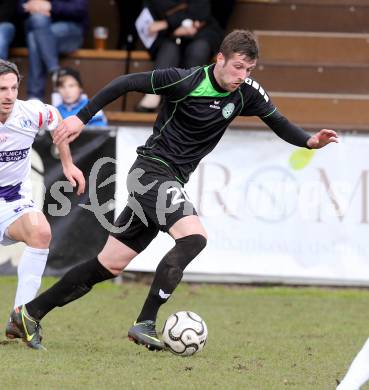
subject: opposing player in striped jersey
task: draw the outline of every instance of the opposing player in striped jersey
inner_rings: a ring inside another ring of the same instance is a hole
[[[10,245],[17,242],[24,242],[26,246],[18,266],[18,283],[15,300],[14,307],[27,303],[35,297],[40,286],[43,272],[46,264],[51,236],[50,226],[43,213],[37,209],[32,199],[30,180],[31,158],[31,147],[39,130],[54,130],[61,121],[61,116],[56,109],[37,100],[22,101],[17,99],[20,76],[16,65],[8,61],[0,60],[0,245]],[[60,157],[62,162],[64,174],[74,187],[78,184],[77,194],[84,192],[85,182],[83,174],[73,163],[68,144],[59,145]],[[10,319],[5,332],[8,338],[22,337],[13,325]]]

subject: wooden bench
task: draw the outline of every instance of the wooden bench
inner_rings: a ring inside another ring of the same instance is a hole
[[[286,114],[289,118],[310,128],[323,124],[332,127],[356,129],[365,129],[369,128],[367,85],[369,85],[369,43],[367,34],[330,33],[274,31],[261,31],[256,31],[261,47],[262,56],[254,76],[269,91],[280,110]],[[63,66],[72,66],[79,69],[85,82],[85,91],[90,96],[111,80],[127,71],[131,73],[151,70],[153,65],[146,51],[134,51],[129,54],[125,51],[110,50],[100,51],[88,49],[81,49],[60,60]],[[144,122],[152,123],[154,116],[131,113],[143,94],[129,93],[125,106],[127,112],[122,113],[123,99],[119,99],[111,104],[106,109],[109,119],[114,121],[131,123]],[[27,49],[23,48],[11,49],[11,58],[20,65],[22,73],[27,76]],[[237,126],[263,126],[260,121],[242,118],[235,122]],[[24,98],[24,82],[19,97]]]
[[[369,81],[369,34],[347,33],[328,33],[285,31],[255,31],[261,48],[261,58],[257,69],[253,75],[269,90],[290,92],[343,93],[366,94]]]
[[[231,16],[228,30],[235,28],[241,28],[270,30],[313,31],[368,32],[369,10],[368,0],[237,0],[234,11]],[[109,27],[108,49],[117,49],[119,30],[119,12],[116,4],[117,0],[104,1],[98,0],[89,0],[89,7],[90,27],[101,25]],[[93,47],[92,27],[88,33],[86,43],[87,47]]]
[[[334,32],[369,32],[368,22],[369,18],[369,3],[365,0],[294,0],[238,0],[234,11],[230,19],[229,30],[236,28],[247,28],[253,30],[270,30]]]

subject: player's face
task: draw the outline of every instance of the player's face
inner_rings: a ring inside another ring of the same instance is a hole
[[[235,53],[227,59],[224,57],[222,53],[218,53],[217,60],[214,72],[217,81],[223,89],[232,92],[238,88],[250,75],[256,66],[257,60],[251,60],[241,54]]]
[[[62,85],[58,88],[58,91],[62,97],[63,103],[68,104],[72,104],[78,101],[82,92],[82,91],[77,81],[71,76],[64,76],[62,81]]]
[[[15,101],[18,95],[18,81],[17,76],[13,73],[8,73],[6,74],[0,75],[0,115],[1,121],[6,120],[12,111]]]

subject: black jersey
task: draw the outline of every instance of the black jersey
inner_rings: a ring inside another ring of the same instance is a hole
[[[236,116],[258,116],[263,120],[280,136],[287,141],[298,146],[305,146],[309,135],[279,114],[265,91],[258,82],[249,78],[237,89],[232,92],[225,91],[218,85],[213,74],[214,65],[187,69],[171,68],[133,75],[123,76],[104,88],[77,116],[85,123],[92,114],[123,93],[132,90],[163,95],[163,100],[159,113],[153,127],[153,133],[145,144],[137,148],[137,153],[143,157],[156,160],[170,167],[180,181],[187,182],[190,175],[195,169],[203,157],[213,150],[229,125]]]
[[[153,92],[164,95],[164,100],[153,129],[153,133],[144,146],[137,148],[138,154],[153,158],[158,158],[175,169],[182,180],[187,181],[190,173],[194,171],[201,159],[213,150],[234,118],[238,115],[254,115],[262,117],[270,115],[275,109],[266,93],[252,86],[253,82],[249,79],[239,88],[233,92],[224,91],[211,79],[212,67],[207,67],[185,70],[179,69],[157,70],[153,72],[152,79]]]

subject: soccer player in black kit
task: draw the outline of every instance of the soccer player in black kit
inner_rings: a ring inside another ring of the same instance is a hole
[[[53,286],[29,303],[15,309],[11,317],[21,336],[29,346],[36,349],[42,348],[38,322],[53,308],[62,306],[86,294],[95,284],[116,277],[137,254],[144,250],[161,230],[168,233],[174,240],[174,246],[163,258],[157,267],[151,287],[138,318],[128,332],[130,339],[153,350],[162,350],[163,346],[156,332],[155,323],[159,307],[167,301],[181,280],[185,267],[206,247],[207,235],[183,187],[203,157],[213,150],[229,125],[236,116],[258,116],[282,139],[298,147],[320,148],[332,142],[338,142],[336,131],[324,129],[311,136],[302,129],[288,121],[274,106],[264,89],[249,77],[257,62],[258,48],[254,36],[249,31],[237,30],[225,36],[214,64],[190,69],[179,69],[173,68],[120,76],[102,89],[77,115],[67,118],[54,134],[54,142],[73,141],[93,115],[113,100],[130,91],[158,94],[165,98],[153,128],[153,133],[143,146],[137,148],[138,157],[129,172],[127,183],[129,197],[127,205],[115,222],[115,226],[121,228],[119,233],[111,233],[103,249],[96,257],[76,266],[69,271]]]

